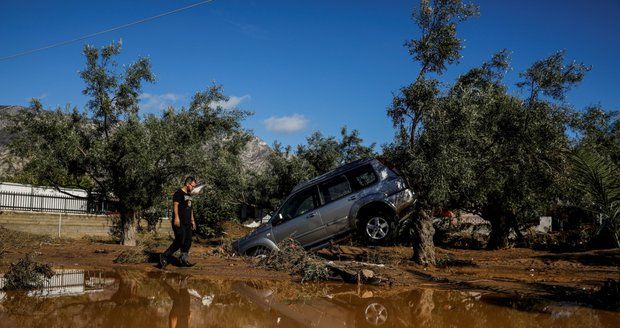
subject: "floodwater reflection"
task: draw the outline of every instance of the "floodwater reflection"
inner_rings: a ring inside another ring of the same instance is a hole
[[[496,296],[472,292],[419,288],[407,290],[336,284],[298,284],[290,282],[244,282],[225,280],[204,280],[177,274],[153,273],[131,270],[108,272],[68,270],[57,273],[42,290],[30,292],[0,292],[0,326],[5,327],[262,327],[542,327],[617,327],[620,322],[620,313],[564,304],[543,304],[527,311],[501,305]]]

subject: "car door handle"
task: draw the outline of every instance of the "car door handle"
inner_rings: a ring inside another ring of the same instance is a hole
[[[316,212],[311,212],[313,213],[310,213],[305,217],[310,218],[311,218],[315,216],[316,214]]]
[[[348,198],[349,201],[356,200],[357,198],[357,196],[355,195]]]

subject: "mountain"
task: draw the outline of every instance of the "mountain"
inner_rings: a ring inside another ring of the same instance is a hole
[[[265,141],[256,136],[252,136],[251,140],[247,143],[244,150],[240,156],[244,164],[245,169],[249,171],[258,172],[262,172],[267,169],[268,161],[268,157],[271,151],[271,149]]]

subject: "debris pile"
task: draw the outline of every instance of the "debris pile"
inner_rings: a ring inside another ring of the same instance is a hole
[[[281,242],[278,246],[280,250],[275,252],[270,253],[261,258],[258,262],[258,266],[264,268],[272,270],[289,272],[292,274],[301,276],[302,282],[307,281],[324,281],[330,278],[329,270],[324,260],[311,253],[306,252],[302,246],[296,241],[291,238],[287,238]]]
[[[26,290],[39,288],[43,287],[45,280],[50,278],[55,274],[51,267],[47,264],[40,263],[33,260],[33,257],[30,253],[25,256],[14,263],[11,263],[8,270],[4,276],[4,290]]]
[[[382,284],[389,281],[379,276],[367,267],[383,267],[385,264],[380,264],[366,263],[354,261],[343,261],[337,264],[332,261],[328,261],[314,254],[308,252],[295,240],[288,238],[278,245],[280,250],[263,256],[258,262],[257,266],[263,268],[280,271],[290,272],[291,274],[301,276],[302,282],[307,281],[318,281],[333,280],[351,283],[376,284]]]

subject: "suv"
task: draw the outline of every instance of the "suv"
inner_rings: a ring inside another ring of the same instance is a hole
[[[315,249],[323,247],[336,240],[356,232],[368,244],[383,244],[395,235],[397,226],[409,213],[408,209],[414,202],[414,196],[405,179],[376,158],[366,158],[347,164],[296,186],[291,193],[274,213],[269,221],[249,234],[233,243],[234,249],[240,254],[257,255],[278,249],[277,244],[288,237],[295,239],[306,249]]]

